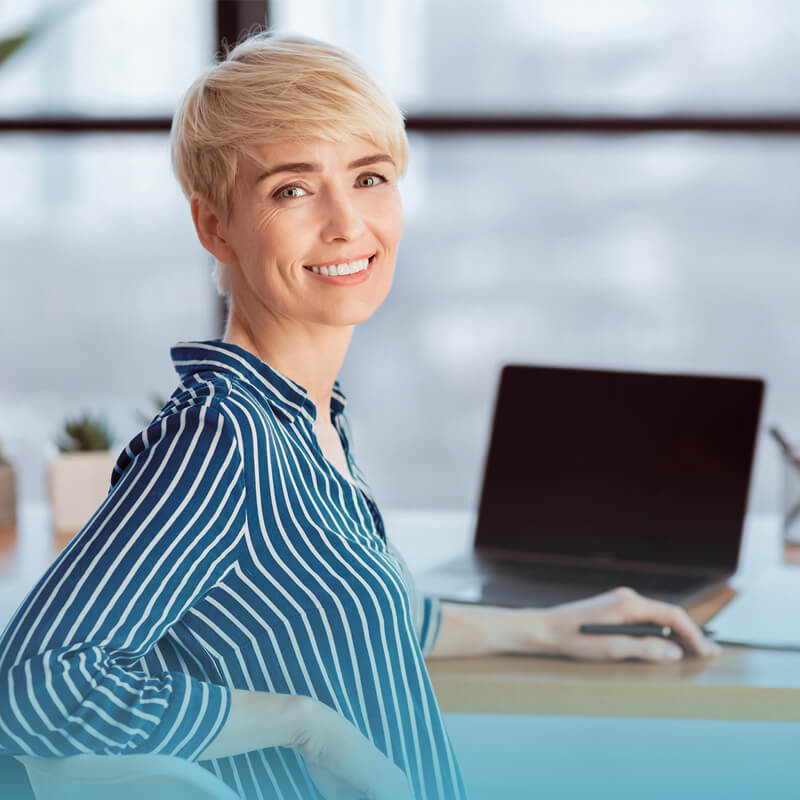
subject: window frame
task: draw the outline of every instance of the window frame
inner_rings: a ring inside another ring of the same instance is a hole
[[[533,114],[501,115],[490,113],[409,114],[406,118],[406,129],[412,133],[452,135],[467,134],[573,134],[616,135],[690,132],[714,135],[783,136],[800,136],[800,114],[764,114],[747,112],[734,114],[678,114],[630,116],[611,114],[584,115],[564,114]],[[0,117],[0,133],[64,134],[87,135],[92,134],[169,133],[172,117],[160,116],[25,115]],[[244,33],[256,27],[269,27],[270,13],[270,0],[217,0],[215,13],[217,54],[221,53],[224,45],[237,42]],[[224,329],[227,312],[225,300],[221,297],[218,309],[218,329]]]

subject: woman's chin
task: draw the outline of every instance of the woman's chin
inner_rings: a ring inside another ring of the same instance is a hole
[[[347,327],[357,325],[368,320],[377,311],[377,307],[374,308],[355,310],[350,309],[339,313],[331,313],[330,310],[319,319],[319,323],[335,327]]]
[[[381,298],[366,298],[358,302],[354,297],[337,304],[327,306],[321,314],[320,321],[330,325],[347,326],[357,325],[371,318],[380,307],[386,295]]]

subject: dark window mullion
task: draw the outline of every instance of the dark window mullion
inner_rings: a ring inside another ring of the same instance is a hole
[[[620,134],[666,132],[695,132],[715,134],[774,135],[800,135],[800,115],[766,115],[745,113],[734,115],[661,115],[631,117],[623,115],[504,115],[469,113],[465,114],[409,114],[406,119],[407,130],[417,132],[455,134],[486,133],[516,133],[544,134],[555,133]],[[77,116],[39,116],[0,118],[0,132],[69,133],[126,133],[169,132],[170,117],[93,117]]]
[[[229,48],[236,44],[243,34],[251,30],[255,26],[269,28],[269,5],[268,0],[217,0],[216,5],[216,40],[218,44],[218,56],[225,52],[225,44]],[[227,302],[224,297],[219,297],[217,304],[217,326],[220,336],[224,335],[224,330],[227,318]]]
[[[269,4],[267,0],[216,0],[216,18],[217,40],[219,52],[223,52],[223,41],[230,47],[237,43],[242,35],[256,27],[269,27]]]

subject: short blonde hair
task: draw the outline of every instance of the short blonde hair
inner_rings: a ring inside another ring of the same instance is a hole
[[[231,50],[221,62],[209,68],[190,85],[172,119],[170,142],[173,168],[187,199],[196,191],[210,201],[221,215],[229,220],[233,207],[235,183],[241,158],[254,146],[303,137],[321,138],[330,141],[342,141],[353,136],[366,138],[391,155],[401,177],[406,170],[408,145],[402,112],[348,52],[324,42],[304,36],[266,31],[247,37]],[[219,294],[230,295],[231,287],[227,266],[217,261],[214,274]]]

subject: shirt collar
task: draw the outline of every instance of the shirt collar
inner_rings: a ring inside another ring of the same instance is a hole
[[[306,389],[278,371],[249,351],[240,346],[217,339],[199,341],[177,342],[170,351],[174,366],[181,379],[198,372],[209,371],[229,374],[255,388],[277,412],[290,422],[294,421],[299,414],[312,424],[316,418],[316,408]],[[344,410],[347,401],[337,379],[332,386],[331,405],[332,412],[335,417]]]

